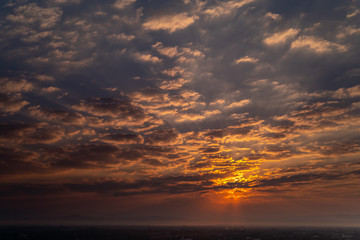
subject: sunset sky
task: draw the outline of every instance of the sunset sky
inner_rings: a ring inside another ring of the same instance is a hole
[[[0,224],[106,224],[225,225],[307,225],[360,226],[360,0],[354,0],[92,0],[3,0],[0,9]]]

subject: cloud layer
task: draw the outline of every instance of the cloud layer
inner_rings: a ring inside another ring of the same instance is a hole
[[[331,223],[332,216],[360,213],[356,205],[359,195],[355,190],[359,187],[360,78],[359,5],[357,1],[295,1],[291,2],[247,0],[237,1],[168,1],[110,0],[100,2],[71,1],[10,1],[2,3],[0,19],[0,157],[0,200],[4,214],[0,221],[45,220],[71,215],[76,208],[77,215],[126,222],[113,214],[130,216],[128,223],[154,223],[164,221],[179,223],[209,221],[209,216],[233,224],[247,223],[239,216],[246,216],[249,222],[259,219],[281,223],[289,219],[320,219],[319,224]],[[243,206],[247,210],[229,211],[226,206]],[[91,212],[96,201],[107,207]],[[54,199],[62,199],[64,205],[58,205]],[[37,205],[28,199],[37,199],[41,205]],[[343,224],[354,224],[350,218]],[[280,209],[276,214],[270,209]],[[328,204],[320,208],[322,201]],[[182,211],[175,210],[186,205]]]

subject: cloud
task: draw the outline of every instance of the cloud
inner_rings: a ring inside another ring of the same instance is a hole
[[[354,17],[360,13],[360,9],[354,9],[352,12],[347,14],[346,17],[349,18],[350,18]]]
[[[185,122],[200,121],[206,119],[206,116],[202,114],[190,113],[180,113],[182,114],[178,114],[175,120],[175,122]]]
[[[118,9],[123,9],[128,6],[136,2],[136,0],[116,0],[113,6]]]
[[[61,89],[57,87],[50,86],[50,87],[43,88],[40,90],[44,93],[52,93],[56,92],[61,91]]]
[[[29,102],[22,99],[21,95],[11,95],[0,93],[0,111],[7,113],[13,113],[18,111],[24,107],[25,106],[29,104]]]
[[[197,192],[207,190],[209,181],[217,177],[221,176],[221,174],[194,174],[192,175],[181,175],[158,177],[154,177],[147,180],[126,181],[104,180],[91,182],[71,183],[61,185],[64,187],[74,192],[89,192],[101,194],[111,193],[115,196],[122,196],[141,195],[159,193],[179,194],[189,192]]]
[[[359,34],[360,32],[360,28],[356,28],[355,26],[346,26],[348,27],[344,27],[340,28],[339,33],[335,36],[339,39],[344,39],[349,36],[356,34]]]
[[[65,125],[84,125],[86,121],[85,117],[84,117],[79,113],[72,111],[61,109],[56,109],[44,108],[39,105],[35,106],[33,106],[28,108],[30,115],[38,119],[47,121],[52,122],[56,122],[61,123]]]
[[[291,44],[291,48],[292,50],[301,49],[306,49],[314,51],[316,53],[323,54],[321,53],[340,52],[346,52],[348,49],[348,47],[343,45],[331,42],[328,41],[317,37],[309,36],[301,36],[293,42]]]
[[[177,122],[184,122],[201,121],[211,117],[215,115],[221,114],[221,111],[217,110],[206,110],[208,111],[203,111],[199,113],[179,113],[175,115],[175,117],[174,121]]]
[[[236,126],[238,127],[233,126],[232,127],[228,127],[223,129],[213,129],[205,131],[204,134],[205,137],[209,137],[212,139],[220,139],[225,138],[229,136],[242,136],[246,135],[251,132],[251,127],[245,126]]]
[[[162,162],[157,159],[153,159],[147,158],[145,159],[144,160],[143,158],[142,163],[147,164],[154,166],[164,166],[168,165]]]
[[[216,100],[210,103],[210,106],[222,105],[225,104],[225,100],[223,99],[216,99]]]
[[[164,92],[159,89],[147,89],[137,92],[133,92],[130,96],[134,102],[143,108],[153,112],[156,110],[161,113],[162,110],[174,110],[171,112],[176,112],[176,109],[180,109],[184,111],[197,106],[203,106],[205,103],[198,101],[201,96],[199,93],[189,90],[181,90],[175,93]],[[163,109],[166,108],[172,108],[173,109]]]
[[[276,45],[285,43],[289,40],[294,38],[300,31],[299,29],[298,29],[291,28],[284,31],[276,33],[264,39],[264,43],[268,45]]]
[[[360,141],[353,139],[355,140],[344,142],[339,143],[333,142],[325,146],[321,146],[319,150],[320,153],[324,155],[338,155],[347,154],[356,153],[360,151]]]
[[[187,47],[185,47],[181,49],[181,53],[184,55],[187,55],[193,57],[201,57],[199,58],[205,57],[204,53],[196,49],[194,49]]]
[[[162,73],[168,75],[172,77],[174,77],[178,75],[181,75],[185,73],[185,70],[179,66],[176,66],[170,69],[166,69],[162,71]]]
[[[123,216],[135,218],[134,209],[143,206],[140,212],[155,211],[153,205],[159,203],[163,207],[163,199],[200,198],[205,201],[239,202],[249,204],[267,201],[277,204],[279,199],[294,199],[301,195],[309,201],[309,207],[335,192],[356,203],[358,197],[353,190],[359,180],[358,167],[359,151],[358,131],[360,102],[359,67],[357,60],[359,49],[357,15],[350,16],[358,6],[341,0],[322,4],[317,1],[251,1],[247,0],[201,1],[82,1],[77,5],[69,5],[73,0],[21,1],[5,8],[0,30],[0,71],[2,75],[0,93],[0,108],[3,119],[0,125],[0,170],[3,181],[0,192],[5,206],[21,205],[21,209],[7,210],[14,219],[18,218],[20,210],[26,213],[36,204],[42,205],[60,197],[63,204],[54,208],[61,214],[73,211],[84,212],[86,200],[93,207],[93,201],[108,201],[98,213],[106,218],[111,214],[115,196],[117,205],[127,210]],[[9,204],[3,199],[8,197],[19,202]],[[165,210],[161,209],[155,213],[163,217]],[[34,210],[34,219],[42,214]],[[136,198],[149,205],[137,204]]]
[[[9,175],[29,173],[35,173],[44,172],[44,166],[37,164],[34,160],[39,156],[35,152],[31,151],[22,150],[17,148],[6,147],[0,146],[0,173],[3,175]]]
[[[228,109],[232,108],[243,107],[247,105],[252,101],[248,99],[246,99],[236,102],[234,102],[227,106],[224,107]]]
[[[289,175],[278,177],[268,179],[264,178],[257,182],[255,180],[252,187],[259,187],[276,186],[280,186],[286,184],[290,184],[306,182],[313,182],[321,180],[326,180],[324,181],[331,179],[336,180],[340,180],[344,178],[349,174],[348,172],[344,173],[340,172],[316,172],[312,173],[301,173],[293,175]]]
[[[136,38],[135,37],[134,35],[128,35],[124,33],[119,33],[121,34],[111,34],[108,38],[112,40],[125,41],[130,41]]]
[[[244,56],[246,57],[242,57],[235,60],[235,64],[246,63],[254,63],[258,62],[258,59],[257,58],[253,58],[248,56]]]
[[[226,1],[220,2],[220,4],[210,8],[206,9],[203,13],[212,17],[219,17],[224,16],[230,14],[237,9],[242,7],[247,4],[254,2],[254,0],[244,0],[240,1]]]
[[[146,143],[154,145],[161,144],[159,145],[164,144],[169,145],[178,143],[178,133],[174,130],[176,129],[162,129],[160,130],[156,130],[151,132],[147,134],[145,139]]]
[[[84,169],[100,167],[106,167],[106,166],[119,163],[122,159],[116,155],[120,153],[118,147],[112,145],[106,144],[90,143],[86,143],[88,144],[83,144],[66,148],[54,149],[50,148],[46,149],[48,158],[51,159],[51,167],[57,169]]]
[[[152,54],[142,53],[135,53],[134,55],[136,59],[137,59],[144,62],[158,63],[162,62],[160,61],[162,60],[155,56],[150,55]]]
[[[36,24],[42,29],[50,28],[54,26],[59,21],[62,14],[62,10],[58,7],[50,8],[44,8],[40,7],[35,3],[29,3],[29,4],[17,7],[14,11],[14,14],[7,15],[6,19],[16,23],[25,24]]]
[[[25,100],[23,100],[23,98],[21,94],[23,92],[27,92],[31,91],[36,87],[31,83],[29,82],[24,79],[18,80],[11,80],[6,78],[2,78],[0,81],[1,86],[0,93],[0,111],[7,113],[13,114],[21,109],[25,106],[29,104],[29,102]]]
[[[163,106],[162,103],[166,102],[167,104],[171,104],[171,103],[168,98],[169,98],[169,95],[166,93],[161,92],[158,90],[154,88],[147,88],[149,89],[144,89],[144,90],[131,93],[130,96],[134,102],[142,102],[146,103],[147,102],[152,104],[150,105],[161,104],[162,107]]]
[[[0,142],[4,143],[4,142],[20,144],[19,143],[31,144],[44,143],[48,144],[57,142],[61,140],[65,135],[65,133],[63,129],[57,126],[51,126],[45,123],[28,124],[22,123],[1,123],[0,126],[1,132],[0,138]]]
[[[54,2],[58,4],[80,4],[81,0],[51,0]]]
[[[159,87],[160,89],[169,90],[174,90],[178,89],[182,87],[187,83],[191,81],[190,80],[186,80],[181,78],[180,79],[168,81],[163,81]]]
[[[270,12],[266,13],[265,17],[267,17],[273,20],[274,21],[280,21],[282,18],[283,17],[279,14],[274,13]]]
[[[75,115],[80,115],[84,120],[87,126],[97,128],[106,128],[110,127],[119,129],[127,126],[130,130],[143,131],[151,129],[163,124],[163,120],[156,117],[156,116],[148,114],[143,108],[142,104],[137,104],[124,97],[122,98],[90,98],[86,100],[81,100],[80,104],[71,106],[72,109],[76,111]]]
[[[349,98],[349,97],[352,98],[359,97],[360,95],[360,85],[358,85],[348,88],[341,88],[337,90],[333,93],[333,96],[340,99]]]
[[[40,74],[36,76],[37,80],[46,82],[47,81],[54,81],[55,79],[54,77],[43,74]]]
[[[143,137],[140,135],[133,132],[129,133],[107,133],[102,136],[102,141],[105,142],[115,144],[142,144],[144,141]]]
[[[141,108],[133,106],[129,101],[113,98],[90,98],[87,100],[82,100],[80,104],[73,106],[75,110],[86,112],[93,115],[98,116],[107,116],[119,119],[137,120],[141,120],[145,118],[145,113]]]
[[[174,57],[178,55],[179,55],[178,49],[175,45],[175,47],[164,47],[162,43],[160,42],[158,42],[152,46],[154,48],[161,54],[168,57]]]
[[[89,181],[80,181],[63,183],[43,184],[23,184],[22,187],[14,184],[7,187],[3,195],[9,196],[44,195],[42,194],[53,195],[66,190],[77,193],[94,193],[104,195],[109,194],[116,196],[149,195],[147,194],[162,193],[173,194],[218,191],[237,188],[242,189],[262,190],[265,191],[274,186],[284,190],[289,186],[294,190],[299,184],[304,184],[309,183],[314,184],[321,181],[327,182],[331,179],[335,181],[346,181],[350,177],[359,175],[358,171],[351,171],[343,169],[335,171],[330,168],[328,172],[320,171],[315,168],[309,173],[301,172],[301,168],[293,168],[296,173],[283,172],[282,176],[274,175],[277,173],[273,171],[274,176],[258,177],[251,180],[238,181],[238,179],[215,185],[211,185],[219,179],[224,179],[227,174],[216,173],[194,174],[153,177],[146,180],[140,179],[131,181],[110,179],[101,179]],[[209,152],[216,152],[217,148],[211,149],[203,149]],[[45,188],[49,190],[58,190],[56,191],[47,191]]]
[[[189,64],[193,64],[198,59],[204,58],[205,56],[206,55],[202,52],[196,49],[188,47],[180,47],[176,46],[172,47],[165,47],[160,41],[155,44],[151,46],[156,49],[160,54],[166,56],[170,58],[176,58],[177,62],[183,65]],[[178,73],[183,72],[181,73],[185,73],[185,71],[178,66],[177,66],[172,69],[164,70],[163,73],[174,76]],[[181,71],[176,71],[178,69]]]
[[[2,79],[0,79],[0,83],[2,86],[0,92],[5,93],[14,93],[27,92],[33,90],[34,86],[33,84],[24,79],[18,80],[11,80],[4,78]]]
[[[198,17],[192,16],[190,16],[186,13],[177,13],[179,14],[163,15],[153,16],[147,19],[143,24],[144,29],[147,30],[151,30],[155,31],[158,30],[164,30],[168,31],[172,33],[179,30],[184,29],[193,24],[197,18]]]
[[[214,109],[206,109],[206,103],[201,100],[202,96],[198,93],[187,89],[179,89],[179,91],[171,91],[177,89],[178,81],[174,81],[167,84],[167,88],[163,87],[165,85],[160,85],[161,88],[170,91],[164,91],[160,89],[145,89],[140,92],[133,92],[130,96],[136,105],[139,106],[148,112],[160,118],[176,123],[194,121],[200,121],[210,117],[222,113],[218,110]]]

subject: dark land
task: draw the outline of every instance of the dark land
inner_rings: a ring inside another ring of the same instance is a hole
[[[156,227],[152,226],[134,227],[125,226],[121,227],[78,227],[50,226],[46,227],[32,226],[0,226],[0,240],[7,240],[73,240],[140,240],[144,239],[159,240],[163,239],[186,240],[280,240],[329,240],[333,239],[356,240],[360,240],[360,228],[310,228],[306,227],[296,228],[278,228],[220,227]]]

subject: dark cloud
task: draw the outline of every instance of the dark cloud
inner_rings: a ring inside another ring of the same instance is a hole
[[[163,129],[159,130],[156,130],[146,135],[146,139],[145,140],[147,143],[156,145],[157,144],[170,144],[176,142],[177,142],[178,134],[175,130],[176,129]]]
[[[144,194],[164,193],[177,194],[189,192],[196,192],[209,190],[211,180],[222,175],[220,174],[205,174],[203,175],[185,175],[150,178],[146,180],[126,181],[121,182],[113,180],[104,180],[76,183],[54,184],[34,184],[16,185],[2,186],[4,191],[2,196],[27,195],[52,195],[66,192],[67,191],[87,193],[108,194],[113,194],[116,196],[124,196]]]
[[[41,173],[46,172],[46,165],[37,162],[38,154],[31,151],[24,150],[13,148],[4,147],[0,147],[0,173],[3,175],[9,175],[29,173]]]
[[[323,146],[320,152],[325,155],[333,155],[346,154],[355,153],[359,151],[360,146],[360,142],[359,140],[355,140],[351,142],[338,143],[334,143],[327,145]]]
[[[286,137],[286,134],[284,133],[267,133],[263,135],[267,137],[269,138],[272,138],[277,139]]]
[[[345,177],[348,173],[306,173],[302,174],[298,174],[296,175],[285,176],[277,178],[260,180],[259,182],[254,184],[255,187],[276,186],[280,186],[284,184],[289,184],[297,183],[295,184],[306,182],[314,182],[322,180],[330,180],[330,179],[334,180],[338,180]]]
[[[135,120],[141,120],[145,118],[145,114],[142,109],[139,108],[132,105],[129,101],[125,100],[110,98],[91,98],[86,101],[82,101],[79,105],[74,106],[74,109],[88,113],[97,116],[105,116],[122,119]]]
[[[283,185],[290,184],[294,186],[309,183],[313,184],[318,181],[341,180],[348,178],[352,175],[359,175],[357,170],[349,172],[323,172],[303,173],[292,175],[287,175],[279,177],[257,179],[247,182],[229,182],[223,185],[212,186],[214,180],[226,176],[222,174],[184,175],[152,178],[145,180],[141,180],[129,182],[121,182],[110,180],[101,180],[94,182],[69,183],[65,184],[38,184],[16,185],[2,186],[3,190],[3,196],[22,195],[50,195],[62,193],[69,190],[73,192],[93,193],[102,194],[112,194],[115,196],[120,196],[139,195],[160,193],[177,194],[192,192],[207,192],[211,190],[221,191],[220,190],[236,188],[253,188],[259,191],[269,191],[268,187],[282,187]],[[284,191],[288,191],[285,189],[276,189],[275,192]]]
[[[142,160],[143,163],[155,166],[162,166],[167,165],[163,163],[157,159],[146,158]]]
[[[57,168],[73,169],[82,168],[88,168],[105,167],[109,164],[116,163],[120,161],[117,156],[119,149],[115,146],[103,144],[85,144],[81,145],[67,149],[68,148],[56,149],[47,149],[48,154],[52,154],[50,155],[52,162],[52,167]]]
[[[185,175],[164,177],[152,178],[147,180],[143,180],[132,182],[115,182],[111,181],[107,182],[102,182],[90,184],[69,184],[65,186],[74,191],[97,192],[97,193],[114,192],[114,196],[124,196],[144,194],[164,193],[177,194],[189,192],[195,192],[204,191],[208,190],[209,184],[207,182],[221,175],[217,174],[206,174],[204,175]]]
[[[29,128],[31,128],[32,125],[31,124],[17,123],[1,123],[0,126],[1,132],[1,136],[2,134],[3,138],[9,138],[17,135],[21,132]]]
[[[57,142],[63,138],[65,134],[63,129],[57,126],[50,126],[45,123],[29,123],[12,122],[8,123],[1,123],[0,127],[3,131],[1,132],[0,139],[3,142],[14,143],[33,144],[40,143],[44,143],[44,144]]]
[[[42,108],[39,106],[33,106],[28,109],[29,113],[36,118],[39,119],[51,122],[59,122],[66,125],[81,125],[85,123],[85,118],[80,114],[76,112],[63,109],[58,109]]]
[[[295,122],[287,119],[283,119],[285,120],[277,120],[273,121],[272,126],[277,127],[281,129],[288,129],[294,126]]]
[[[140,144],[144,141],[142,136],[133,132],[134,133],[109,133],[104,135],[104,137],[103,141],[112,143],[125,144]]]
[[[244,135],[248,134],[251,130],[251,127],[238,127],[236,128],[215,129],[212,129],[208,131],[205,135],[211,138],[220,138],[228,136],[237,135]]]
[[[64,193],[65,188],[61,186],[57,185],[49,184],[20,184],[22,185],[17,184],[19,185],[0,186],[2,190],[0,196],[31,196],[39,196],[53,195],[60,194]]]
[[[212,166],[212,162],[209,160],[205,160],[207,161],[197,161],[189,164],[189,168],[192,169],[200,169],[207,168]]]
[[[205,148],[200,148],[199,150],[203,153],[208,154],[212,154],[217,153],[221,150],[220,149],[219,147],[209,147]]]
[[[170,154],[175,155],[171,158],[178,158],[182,155],[176,156],[176,149],[168,147],[154,146],[145,145],[133,143],[128,141],[127,137],[126,146],[118,146],[116,140],[113,146],[114,141],[108,141],[108,144],[102,143],[86,143],[78,145],[69,145],[65,147],[47,147],[38,152],[43,160],[49,163],[49,167],[48,171],[64,171],[74,169],[105,169],[112,170],[114,165],[125,165],[130,163],[139,161],[148,164],[156,166],[165,166],[166,164],[161,162],[162,157],[167,159]]]

